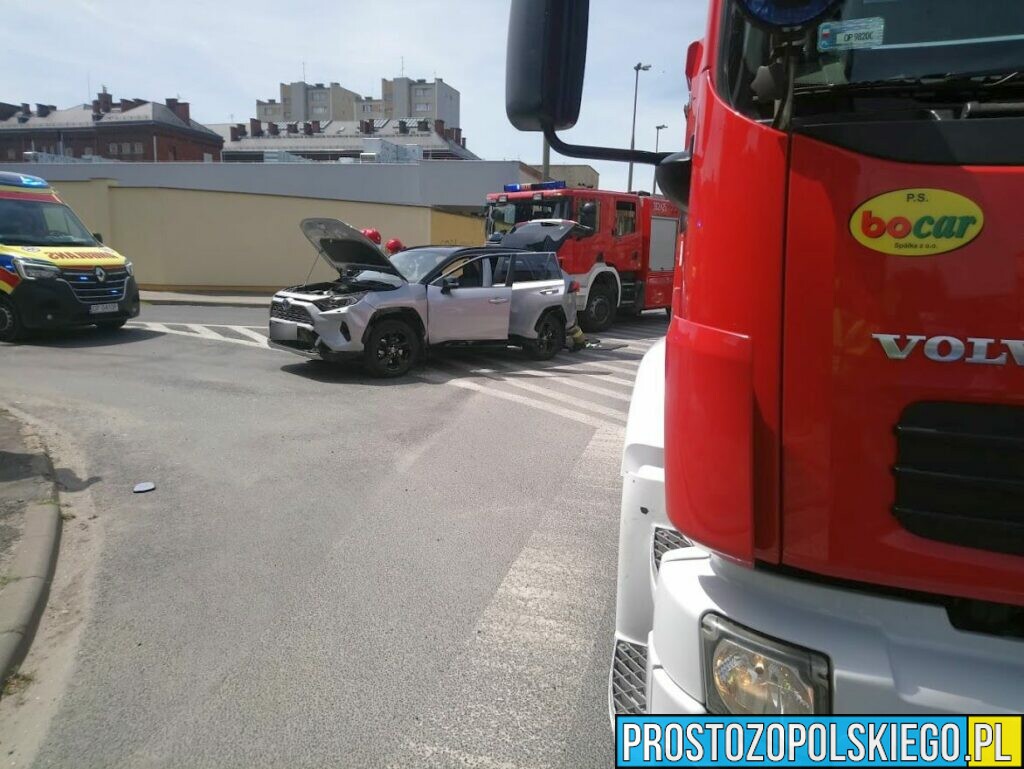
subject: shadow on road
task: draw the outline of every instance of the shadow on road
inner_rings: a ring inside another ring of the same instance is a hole
[[[92,476],[85,479],[79,478],[75,472],[66,468],[57,468],[54,472],[57,485],[60,491],[78,492],[86,489],[103,480],[102,476]]]
[[[349,363],[330,363],[323,361],[312,360],[282,365],[281,371],[299,376],[316,382],[334,384],[354,384],[389,387],[423,383],[414,377],[416,368],[408,376],[391,379],[384,379],[373,377],[357,362]]]
[[[43,347],[61,349],[74,349],[116,346],[145,341],[161,336],[159,332],[135,328],[127,328],[116,330],[101,330],[88,327],[61,331],[34,332],[23,341],[14,345],[26,347]]]

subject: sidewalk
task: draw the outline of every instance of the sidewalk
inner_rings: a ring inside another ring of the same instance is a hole
[[[248,293],[226,293],[218,292],[196,293],[164,292],[142,290],[140,294],[141,302],[156,305],[194,305],[240,307],[252,307],[269,308],[272,294]]]
[[[58,550],[60,531],[60,517],[51,463],[35,436],[25,431],[21,423],[6,411],[0,410],[0,690],[10,674],[14,673],[27,652],[48,596]]]

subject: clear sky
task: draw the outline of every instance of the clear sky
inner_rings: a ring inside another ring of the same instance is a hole
[[[175,95],[191,103],[192,117],[202,122],[244,122],[255,115],[255,100],[278,96],[278,82],[302,79],[304,64],[307,82],[338,82],[365,95],[380,97],[380,78],[400,75],[402,63],[407,77],[442,78],[461,92],[462,127],[470,148],[482,158],[541,162],[540,135],[517,133],[504,114],[504,66],[509,0],[279,0],[207,1],[183,0],[0,0],[7,32],[0,101],[53,103],[61,108],[91,100],[102,84],[117,98],[136,97],[157,101]],[[661,149],[680,149],[686,88],[683,73],[687,45],[704,34],[706,0],[592,0],[586,84],[580,123],[565,136],[572,141],[625,147],[629,144],[635,62],[653,65],[640,75],[636,146],[653,150],[656,124],[669,125],[661,135]],[[627,168],[620,164],[594,164],[601,171],[603,188],[625,189]],[[650,188],[652,169],[638,167],[634,187]]]

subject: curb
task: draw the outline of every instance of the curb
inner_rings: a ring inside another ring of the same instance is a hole
[[[25,511],[25,529],[14,556],[8,575],[10,581],[0,591],[0,683],[16,671],[28,652],[48,599],[51,582],[55,571],[61,532],[61,521],[51,461],[44,452],[34,458],[33,465],[38,477],[45,479],[51,490],[51,500],[29,503]]]
[[[266,301],[254,302],[250,300],[240,300],[227,298],[222,300],[188,299],[169,298],[167,299],[162,298],[158,299],[149,298],[145,298],[141,300],[143,304],[156,305],[199,306],[222,307],[257,308],[264,308],[269,307],[270,301],[269,296]]]

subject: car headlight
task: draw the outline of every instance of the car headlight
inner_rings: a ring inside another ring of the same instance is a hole
[[[366,293],[353,294],[334,296],[319,300],[312,304],[322,311],[334,310],[353,305],[362,299]]]
[[[59,268],[54,265],[44,262],[18,258],[14,260],[15,267],[22,278],[27,280],[44,279],[53,279],[61,277],[61,272]]]
[[[132,262],[126,260],[124,267],[128,275],[134,277],[134,267]]]
[[[714,614],[707,614],[702,620],[702,637],[705,691],[705,700],[709,713],[743,715],[804,715],[829,713],[831,706],[829,664],[827,658],[819,653],[763,636]]]

